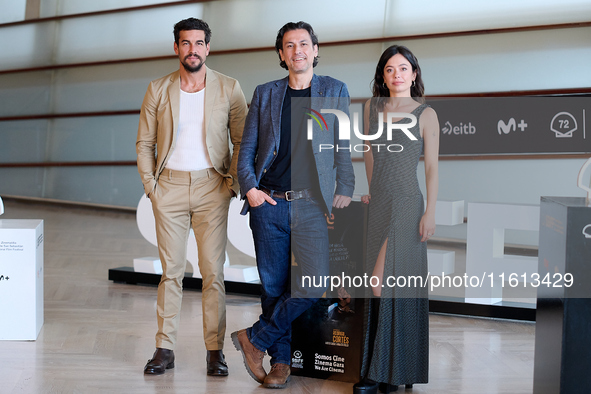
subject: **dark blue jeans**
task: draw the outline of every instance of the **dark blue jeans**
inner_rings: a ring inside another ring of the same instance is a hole
[[[257,265],[262,286],[262,294],[261,298],[262,312],[257,322],[246,331],[252,344],[261,351],[266,351],[271,357],[271,364],[280,363],[291,365],[291,323],[311,306],[325,293],[326,287],[302,286],[302,276],[321,277],[328,275],[329,269],[329,250],[327,224],[321,200],[313,198],[289,201],[275,198],[276,206],[264,202],[261,206],[250,208],[250,226],[252,230],[255,246]],[[292,276],[291,255],[292,251],[297,265],[297,273]]]

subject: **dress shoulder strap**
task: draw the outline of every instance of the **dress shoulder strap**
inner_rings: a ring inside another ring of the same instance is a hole
[[[416,118],[420,118],[421,115],[426,108],[430,107],[428,104],[424,103],[416,107],[412,112],[418,117]]]

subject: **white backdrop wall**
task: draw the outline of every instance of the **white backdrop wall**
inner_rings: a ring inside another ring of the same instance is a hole
[[[7,23],[19,21],[24,19],[25,15],[26,7],[26,0],[0,0],[0,23]]]
[[[568,0],[559,4],[550,0],[495,1],[445,1],[425,0],[406,2],[394,0],[348,1],[228,0],[76,18],[0,28],[0,71],[51,65],[173,55],[172,25],[179,20],[191,16],[202,18],[209,23],[213,31],[211,51],[273,46],[277,30],[288,21],[306,20],[313,25],[320,39],[320,63],[315,72],[345,80],[354,99],[368,97],[376,62],[383,49],[394,42],[346,45],[348,40],[591,21],[591,3],[587,0]],[[591,27],[571,28],[395,41],[411,48],[421,62],[427,94],[440,94],[591,87]],[[172,60],[78,67],[0,75],[0,116],[112,111],[139,109],[148,82],[178,68],[178,61]],[[135,143],[138,115],[49,119],[0,122],[0,162],[135,160]],[[550,159],[546,160],[514,160],[442,161],[440,167],[440,199],[491,202],[537,204],[541,195],[583,196],[575,186],[576,175],[583,159]],[[135,167],[47,167],[43,168],[0,168],[0,195],[27,196],[135,208],[143,191]],[[208,56],[208,66],[238,79],[249,102],[256,85],[286,75],[273,51]],[[119,0],[94,2],[74,0],[49,0],[41,2],[41,17],[47,17],[159,3],[166,1]],[[363,163],[356,163],[357,195],[367,192]],[[12,2],[0,1],[0,16],[15,8]],[[344,45],[323,47],[322,42],[343,41]]]

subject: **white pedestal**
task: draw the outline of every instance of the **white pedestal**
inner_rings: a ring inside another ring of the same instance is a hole
[[[133,261],[134,267],[134,271],[137,272],[159,274],[160,276],[163,272],[161,263],[159,257],[144,257],[142,258],[135,258]]]
[[[225,267],[224,272],[225,280],[234,282],[247,283],[255,283],[259,281],[258,271],[256,266],[240,265],[231,265]]]
[[[464,218],[464,200],[453,201],[449,201],[437,200],[436,204],[436,208],[435,219],[437,225],[450,225],[448,226],[463,224]]]
[[[428,255],[428,268],[430,275],[438,276],[454,274],[455,270],[455,251],[450,251],[435,249],[429,249],[427,253]]]
[[[503,285],[498,277],[502,273],[506,279],[512,274],[516,275],[518,279],[524,275],[528,278],[537,271],[538,257],[505,255],[504,250],[505,229],[509,229],[535,232],[539,230],[540,217],[538,205],[522,205],[479,203],[469,203],[468,208],[468,224],[466,262],[466,274],[470,277],[486,278],[482,287],[467,286],[465,293],[465,302],[470,303],[491,305],[502,301]]]
[[[464,200],[452,201],[442,201],[438,200],[436,203],[436,210],[435,219],[436,225],[443,225],[450,226],[463,224],[464,216]],[[438,276],[449,275],[455,273],[455,252],[451,251],[429,248],[428,251],[428,269],[431,276]]]
[[[9,219],[0,221],[0,340],[36,340],[43,324],[43,252],[44,240],[42,220],[18,220]]]

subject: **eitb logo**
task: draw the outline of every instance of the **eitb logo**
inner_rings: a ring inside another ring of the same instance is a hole
[[[307,139],[313,141],[313,132],[314,120],[320,127],[320,132],[328,131],[328,126],[326,121],[322,114],[334,114],[337,118],[339,126],[339,140],[351,140],[351,123],[348,115],[343,111],[332,109],[321,109],[320,112],[307,108],[312,113],[305,113],[311,117],[307,122]],[[408,113],[388,112],[386,115],[386,139],[391,142],[394,131],[401,131],[412,141],[418,141],[409,129],[413,127],[417,124],[417,119],[415,115]],[[404,148],[401,144],[365,143],[361,144],[342,146],[331,144],[319,144],[319,151],[328,150],[345,150],[359,152],[367,152],[371,149],[384,150],[391,152],[402,152]],[[371,134],[367,135],[361,132],[359,126],[359,112],[353,112],[353,132],[356,137],[363,141],[373,141],[381,137],[384,132],[384,122],[378,122],[378,128],[375,134]],[[410,119],[409,123],[394,123],[393,119]],[[378,119],[384,119],[384,112],[378,112]]]

